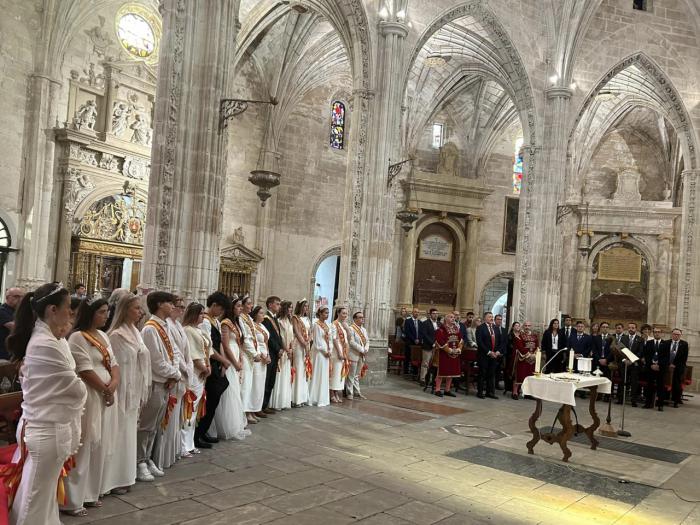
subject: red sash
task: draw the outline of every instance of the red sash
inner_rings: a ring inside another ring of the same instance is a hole
[[[108,348],[98,339],[87,332],[81,330],[81,335],[93,346],[99,350],[102,355],[102,361],[105,368],[111,375],[112,368],[111,361],[111,357]]]
[[[174,364],[174,353],[172,345],[168,335],[163,327],[159,323],[152,319],[151,319],[145,323],[145,326],[151,326],[155,328],[159,335],[163,343],[166,348],[166,351],[170,360],[171,364]]]

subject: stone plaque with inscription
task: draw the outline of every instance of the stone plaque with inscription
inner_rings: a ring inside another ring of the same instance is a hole
[[[626,248],[616,247],[605,251],[600,254],[599,258],[598,279],[607,280],[631,282],[640,282],[641,278],[642,262],[642,257],[634,251]]]
[[[448,262],[452,260],[452,243],[443,237],[442,236],[433,234],[425,237],[420,241],[419,257],[423,259],[441,261],[446,261]]]

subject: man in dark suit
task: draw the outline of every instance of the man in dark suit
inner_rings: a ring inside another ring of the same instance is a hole
[[[649,409],[653,407],[655,397],[656,399],[656,405],[659,411],[663,411],[663,407],[665,398],[665,387],[664,380],[669,362],[670,341],[662,341],[662,330],[658,327],[653,327],[653,338],[649,338],[646,342],[643,351],[645,366],[645,373],[647,381],[647,385],[645,389],[645,403],[643,408]]]
[[[433,348],[435,341],[435,333],[438,327],[437,322],[438,312],[436,308],[431,308],[428,314],[428,318],[419,324],[419,339],[422,345],[422,355],[420,381],[422,385],[425,382],[427,373],[431,365]]]
[[[493,315],[490,311],[484,314],[484,321],[477,329],[476,333],[479,374],[477,384],[478,391],[476,396],[482,399],[486,397],[493,399],[499,399],[495,394],[495,380],[496,372],[501,354],[502,341],[501,340],[501,333],[494,324]]]
[[[608,339],[612,337],[609,333],[609,323],[604,321],[600,323],[600,333],[592,337],[593,339],[593,369],[599,368],[605,377],[609,379],[611,378],[610,370],[608,366],[608,361],[610,358],[610,342]]]
[[[277,375],[278,359],[279,354],[284,345],[282,340],[280,328],[277,316],[280,309],[281,301],[279,297],[272,296],[267,298],[266,302],[267,312],[263,324],[269,333],[268,347],[270,362],[267,366],[267,370],[265,382],[265,387],[262,410],[262,414],[273,414],[277,411],[268,406],[273,389],[275,384],[275,380]]]
[[[563,319],[563,327],[562,329],[564,333],[565,337],[565,341],[567,341],[567,345],[572,334],[574,334],[575,330],[573,326],[573,322],[571,316],[565,315]]]
[[[406,346],[404,355],[406,356],[403,363],[403,368],[404,374],[409,374],[410,360],[411,353],[410,348],[413,345],[420,345],[420,322],[418,318],[419,314],[419,309],[414,307],[412,311],[412,316],[405,318],[403,326],[403,339]]]
[[[643,356],[644,341],[641,335],[637,333],[637,326],[635,322],[628,322],[628,332],[620,336],[620,342],[641,360]],[[642,365],[642,361],[638,361],[633,364],[628,362],[627,367],[628,385],[630,386],[631,400],[631,406],[636,408],[640,390],[639,381]],[[622,404],[622,389],[618,389],[618,404]]]
[[[682,384],[685,378],[685,373],[689,351],[688,343],[681,339],[682,331],[675,327],[672,332],[671,339],[669,343],[669,368],[672,373],[672,389],[671,394],[674,408],[677,408],[679,404],[682,404]]]
[[[504,390],[508,392],[512,391],[512,383],[509,388],[505,388],[506,379],[503,368],[505,368],[508,357],[508,335],[507,330],[503,325],[503,317],[500,313],[494,316],[494,326],[499,335],[499,346],[498,351],[500,355],[495,381],[498,386],[501,376],[504,381]]]
[[[568,340],[568,347],[573,350],[576,357],[592,357],[593,349],[593,341],[592,337],[584,332],[585,324],[580,320],[576,322],[575,328]]]

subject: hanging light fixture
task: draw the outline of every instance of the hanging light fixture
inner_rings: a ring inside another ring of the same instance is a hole
[[[413,224],[417,221],[420,215],[420,210],[418,209],[405,206],[396,213],[396,217],[401,223],[402,228],[406,234],[413,228]]]
[[[280,174],[278,173],[266,170],[259,169],[251,171],[251,175],[248,179],[252,184],[258,187],[257,194],[261,202],[261,206],[264,207],[267,201],[271,196],[270,190],[280,184]]]

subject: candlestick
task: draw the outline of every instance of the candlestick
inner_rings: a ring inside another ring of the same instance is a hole
[[[541,373],[541,352],[539,348],[538,348],[535,355],[535,375],[540,377]]]
[[[573,372],[574,368],[574,356],[575,358],[574,350],[570,350],[569,354],[568,367],[568,371],[569,373]]]

